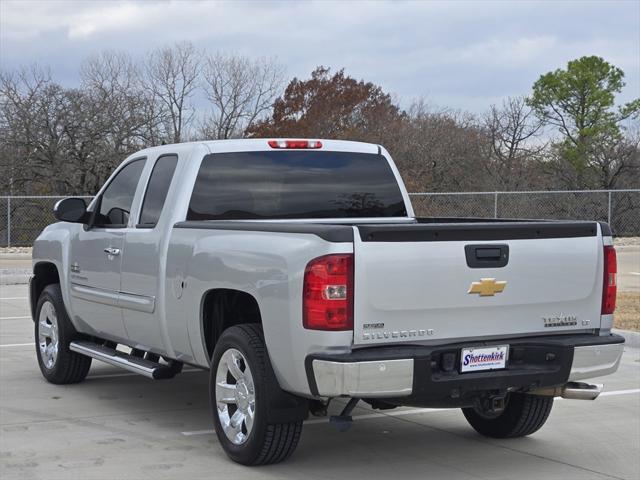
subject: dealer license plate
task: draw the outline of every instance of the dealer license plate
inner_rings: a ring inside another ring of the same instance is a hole
[[[482,371],[506,368],[506,364],[509,350],[509,345],[502,345],[500,346],[485,347],[463,348],[461,351],[461,362],[460,373]]]

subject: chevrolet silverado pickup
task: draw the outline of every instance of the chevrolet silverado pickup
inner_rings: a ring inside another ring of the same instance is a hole
[[[336,398],[342,409],[329,419],[342,431],[349,426],[356,403],[363,400],[376,410],[405,406],[459,408],[470,425],[482,435],[499,438],[531,435],[546,422],[555,397],[595,400],[603,386],[583,381],[615,372],[619,364],[625,339],[611,332],[616,294],[616,256],[608,224],[591,221],[539,221],[480,219],[416,218],[399,172],[384,147],[357,142],[326,140],[250,139],[186,143],[149,148],[130,156],[119,166],[88,206],[81,198],[65,198],[53,208],[58,222],[47,227],[34,244],[30,292],[37,358],[43,376],[54,385],[83,381],[93,358],[158,380],[175,376],[185,364],[209,370],[213,425],[223,449],[233,461],[252,466],[282,461],[294,452],[308,414],[326,415],[329,402]]]

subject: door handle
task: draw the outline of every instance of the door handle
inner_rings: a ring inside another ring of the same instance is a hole
[[[465,245],[465,253],[467,264],[470,268],[500,268],[506,266],[509,260],[509,246],[505,244],[474,244],[474,245]]]
[[[108,247],[104,249],[104,251],[105,253],[111,256],[116,256],[120,254],[120,249],[111,247]]]

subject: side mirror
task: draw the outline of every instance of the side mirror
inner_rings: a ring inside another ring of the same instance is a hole
[[[54,207],[54,216],[61,221],[75,223],[84,223],[88,220],[87,207],[85,200],[81,198],[66,198],[57,202]]]

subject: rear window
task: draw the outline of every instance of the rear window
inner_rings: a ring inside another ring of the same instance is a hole
[[[397,182],[387,161],[382,155],[357,153],[319,151],[259,151],[208,155],[203,159],[192,194],[187,220],[316,218],[371,217],[391,217],[407,215],[403,199]]]

